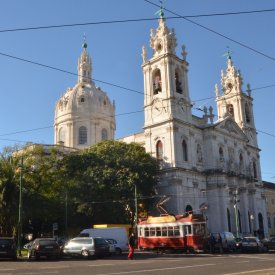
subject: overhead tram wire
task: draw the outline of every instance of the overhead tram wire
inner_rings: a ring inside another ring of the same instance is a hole
[[[47,129],[55,127],[53,126],[47,126],[43,127],[35,128],[32,129],[17,131],[12,132],[3,134],[0,134],[0,137],[4,136],[8,136],[18,134],[24,133],[37,131]],[[120,116],[133,114],[138,113],[144,112],[144,110],[137,110],[139,111],[134,111],[130,112],[122,113],[115,115],[115,117]],[[89,119],[84,119],[86,120],[81,120],[78,122],[85,122]],[[110,115],[111,116],[103,116],[102,118],[114,117]]]
[[[24,133],[28,132],[32,132],[47,129],[55,127],[53,126],[44,126],[46,127],[33,128],[33,129],[18,131],[2,134],[0,134],[0,137],[4,136],[8,136],[16,134]],[[123,113],[115,115],[115,117],[120,116],[127,115],[144,112],[144,110],[137,110],[139,111],[135,111]],[[270,136],[275,138],[275,135],[267,132],[256,129],[257,132]],[[191,107],[199,111],[203,112],[203,109],[199,108],[194,107]],[[22,142],[27,142],[29,141],[11,140],[9,141]],[[105,118],[110,117],[114,117],[112,116],[104,116]],[[10,140],[8,139],[4,139],[0,138],[0,140]],[[218,118],[218,115],[214,114],[213,115]],[[88,120],[81,120],[81,122],[86,121]],[[208,97],[207,99],[209,99]],[[201,100],[203,100],[202,98]]]
[[[75,76],[80,76],[82,75],[62,69],[52,66],[30,60],[12,55],[0,52],[0,55],[13,59],[42,67],[53,70],[68,74]],[[133,89],[125,87],[121,85],[116,84],[102,80],[92,78],[92,80],[97,82],[111,86],[125,90],[143,95],[149,95],[140,91]],[[263,89],[273,87],[275,86],[275,84],[271,84],[273,85],[269,85],[261,87],[251,89],[251,91]],[[208,99],[215,98],[214,96],[208,98],[195,100],[192,102],[202,101]],[[147,0],[143,0],[145,1]]]
[[[43,67],[57,71],[65,73],[76,76],[80,76],[79,74],[75,73],[62,69],[41,63],[33,61],[23,58],[18,57],[8,54],[0,52],[0,55],[10,58],[28,63],[39,66]],[[144,95],[143,94],[145,93],[136,90],[124,87],[120,85],[115,84],[105,81],[93,78],[94,81],[108,85],[118,88],[136,93]],[[89,77],[88,79],[90,79]]]
[[[246,45],[245,44],[227,36],[212,29],[194,21],[190,19],[189,19],[185,16],[180,15],[168,9],[163,7],[164,10],[181,18],[197,26],[206,30],[234,43],[253,52],[265,57],[273,61],[275,61],[275,58],[258,50]],[[143,0],[146,2],[150,4],[159,8],[159,5],[156,4],[148,0]]]
[[[0,30],[0,33],[12,32],[25,31],[37,30],[50,29],[59,28],[76,27],[94,25],[112,24],[123,23],[131,23],[147,21],[154,21],[159,19],[155,17],[153,18],[146,18],[132,19],[118,20],[102,21],[94,22],[76,23],[68,24],[52,25],[44,26],[28,27],[22,28],[6,29]],[[235,15],[250,14],[259,13],[274,12],[275,10],[275,9],[264,9],[260,10],[244,11],[234,12],[216,13],[208,14],[190,15],[186,15],[183,17],[187,18],[213,17],[218,16],[230,16]],[[172,16],[164,18],[168,20],[173,19],[181,19],[182,17],[183,16]]]

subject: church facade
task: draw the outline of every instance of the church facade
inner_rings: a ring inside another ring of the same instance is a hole
[[[158,195],[170,197],[166,207],[170,214],[183,214],[187,212],[203,213],[207,219],[208,230],[212,232],[230,231],[236,234],[249,235],[256,231],[261,235],[267,235],[268,230],[265,198],[261,176],[259,150],[253,112],[253,98],[248,84],[245,92],[242,88],[243,81],[240,72],[236,69],[229,53],[227,60],[227,67],[221,76],[221,89],[217,84],[215,88],[217,111],[217,118],[213,112],[213,108],[204,108],[202,118],[192,114],[192,103],[190,99],[188,80],[188,63],[186,59],[187,54],[184,45],[180,57],[176,55],[177,40],[174,30],[167,27],[165,20],[161,16],[157,30],[151,30],[150,45],[153,51],[153,56],[148,59],[146,48],[142,47],[142,68],[144,76],[144,131],[118,139],[125,142],[136,142],[145,147],[146,151],[159,160],[161,166],[159,183],[157,189]],[[86,148],[104,139],[114,139],[115,124],[115,106],[110,101],[106,93],[94,85],[92,78],[92,62],[87,50],[87,44],[83,43],[83,51],[78,62],[78,81],[74,88],[68,88],[62,97],[57,101],[55,109],[55,144],[59,144],[80,149]]]
[[[256,231],[262,236],[268,232],[267,226],[266,207],[262,184],[258,143],[253,112],[253,101],[249,85],[246,91],[241,90],[243,82],[240,71],[236,70],[230,55],[228,54],[227,67],[221,76],[221,90],[216,84],[215,88],[217,109],[217,118],[213,113],[213,108],[204,108],[202,118],[192,114],[192,103],[190,99],[188,83],[188,64],[184,45],[180,57],[176,55],[177,40],[174,30],[170,30],[167,26],[164,18],[160,18],[158,28],[151,31],[150,45],[153,51],[153,55],[149,60],[144,46],[142,50],[144,82],[144,111],[145,117],[144,132],[120,139],[126,142],[137,142],[143,145],[148,152],[160,160],[161,172],[158,188],[158,194],[170,197],[166,207],[169,212],[175,214],[190,212],[202,213],[206,216],[208,229],[212,232],[230,231],[238,235],[250,235]]]

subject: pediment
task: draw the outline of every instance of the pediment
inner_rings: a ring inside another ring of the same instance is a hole
[[[216,123],[215,129],[219,129],[226,133],[227,134],[239,136],[241,138],[247,139],[247,138],[236,122],[233,119],[229,117],[227,117],[227,118],[217,124]]]

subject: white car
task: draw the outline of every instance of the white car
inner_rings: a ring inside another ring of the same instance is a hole
[[[119,255],[122,253],[122,249],[119,246],[116,240],[114,239],[108,239],[110,238],[106,239],[106,240],[109,244],[109,249],[110,253],[114,254]]]

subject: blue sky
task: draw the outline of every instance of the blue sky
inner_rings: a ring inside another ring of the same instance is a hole
[[[0,121],[0,147],[18,144],[22,141],[31,141],[37,143],[53,144],[53,123],[55,102],[66,89],[75,85],[77,77],[72,75],[37,66],[7,57],[1,54],[10,55],[77,73],[77,60],[82,50],[81,46],[83,33],[86,34],[89,52],[92,58],[94,79],[105,81],[143,92],[143,82],[141,49],[144,44],[149,51],[150,28],[157,28],[157,20],[140,22],[95,25],[50,29],[10,32],[0,32],[0,92],[1,96]],[[189,63],[189,85],[191,101],[214,96],[214,83],[220,84],[220,71],[226,68],[226,60],[223,56],[229,46],[231,50],[234,64],[242,73],[244,83],[243,90],[249,82],[252,89],[275,84],[275,61],[251,51],[182,19],[167,20],[168,26],[176,31],[179,55],[181,49],[181,45],[185,43],[188,54],[187,59]],[[142,0],[77,0],[49,0],[45,1],[29,0],[2,0],[0,12],[0,30],[29,27],[130,19],[153,18],[157,8]],[[194,21],[270,56],[275,57],[275,40],[273,28],[275,24],[275,12],[253,14],[191,18]],[[232,1],[216,0],[195,0],[191,1],[175,0],[167,0],[163,2],[166,8],[182,15],[194,15],[269,9],[275,8],[275,2],[266,0],[259,1],[255,0]],[[274,87],[253,91],[255,123],[258,130],[274,135]],[[116,115],[131,112],[143,110],[143,95],[103,84],[95,81],[116,103]],[[262,176],[264,180],[275,182],[275,156],[274,151],[275,137],[258,132],[258,139],[261,155]],[[144,119],[142,111],[134,114],[117,116],[116,138],[142,131]],[[196,102],[195,107],[213,105],[216,114],[214,99]],[[14,134],[10,133],[32,129],[47,127],[47,129]],[[201,116],[200,112],[194,110],[194,114]],[[173,15],[165,12],[166,17]],[[157,0],[150,1],[158,4]]]

